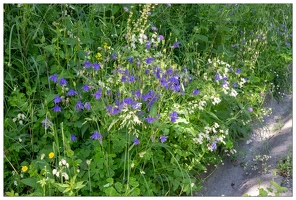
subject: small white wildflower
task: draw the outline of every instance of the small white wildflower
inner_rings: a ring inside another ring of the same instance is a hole
[[[59,177],[60,173],[58,171],[55,175],[58,177]]]
[[[80,171],[80,169],[77,169],[77,173],[81,172]]]
[[[62,159],[61,161],[63,165],[67,165],[65,164],[67,163],[65,159]]]
[[[15,175],[15,171],[12,171],[12,174]]]
[[[66,179],[64,180],[69,180],[69,177],[67,173],[66,172],[62,172],[62,176]]]
[[[23,139],[19,138],[19,142],[22,142],[22,140]]]
[[[132,163],[131,166],[132,169],[134,167],[134,163]]]
[[[141,174],[145,174],[145,172],[141,170],[140,172]]]
[[[41,160],[43,160],[45,156],[44,152],[42,155],[41,153]]]
[[[18,186],[18,185],[17,181],[14,181],[14,185],[17,186]]]
[[[57,169],[53,169],[52,172],[53,175],[56,175],[57,173]]]
[[[69,163],[66,163],[66,168],[69,168]]]
[[[20,125],[23,125],[23,121],[21,119],[19,122]]]
[[[20,177],[23,178],[23,173],[22,174],[21,172]]]
[[[17,118],[13,118],[13,122],[16,122]]]
[[[90,165],[92,159],[88,160],[86,160],[87,165]]]

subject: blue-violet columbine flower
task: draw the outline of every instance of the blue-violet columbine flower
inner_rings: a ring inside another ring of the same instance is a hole
[[[86,91],[86,92],[90,90],[90,88],[86,83],[82,88],[82,90]]]
[[[86,102],[84,105],[84,107],[88,110],[90,110],[91,107],[90,102]]]
[[[57,74],[55,74],[49,77],[51,81],[55,82],[56,84],[58,82],[58,78]]]
[[[75,89],[70,89],[67,94],[69,96],[74,96],[78,94],[79,93],[74,90]]]
[[[197,95],[201,92],[197,89],[194,89],[193,91],[193,95]]]
[[[94,131],[93,136],[92,134],[91,139],[102,139],[102,135],[97,131]]]
[[[171,116],[171,120],[172,122],[176,122],[176,121],[178,118],[178,113],[175,111],[173,111],[170,116]]]
[[[95,70],[99,70],[100,68],[100,64],[96,62],[96,63],[93,64],[94,71]]]
[[[155,121],[155,118],[154,118],[150,116],[149,115],[146,119],[146,121],[150,124],[154,123],[152,122]]]
[[[61,112],[61,108],[56,104],[55,105],[52,109],[54,112]]]
[[[248,109],[249,112],[252,112],[253,110],[250,106]]]
[[[62,100],[62,98],[60,96],[56,95],[53,101],[54,101],[55,104],[61,102]]]
[[[94,94],[93,95],[96,99],[100,99],[102,94],[101,91],[102,93],[102,88],[98,89],[100,90],[96,90],[98,91]]]
[[[82,102],[81,101],[77,101],[76,106],[76,110],[79,111],[84,109],[84,106]]]
[[[160,136],[161,143],[163,143],[167,140],[168,136]]]
[[[60,86],[64,86],[67,85],[67,81],[63,78],[60,79],[60,84],[59,82]]]
[[[46,128],[46,129],[53,125],[53,123],[46,117],[42,122],[42,126]]]
[[[133,144],[136,145],[137,145],[141,142],[136,138],[134,138]]]
[[[76,135],[75,134],[71,134],[71,141],[76,141],[77,139]]]

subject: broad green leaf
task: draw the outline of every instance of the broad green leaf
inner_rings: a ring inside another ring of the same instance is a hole
[[[36,179],[32,178],[28,178],[20,180],[22,183],[36,189],[37,188],[37,184]]]
[[[106,189],[105,192],[107,196],[120,196],[120,194],[112,187],[110,187]]]
[[[200,41],[208,42],[208,37],[203,35],[195,35],[194,38],[196,40],[202,40]]]

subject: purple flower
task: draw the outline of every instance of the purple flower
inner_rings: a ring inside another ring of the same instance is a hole
[[[169,3],[168,2],[167,6],[171,7],[171,4]]]
[[[84,105],[84,109],[85,108],[88,110],[90,110],[91,107],[90,102],[86,102]]]
[[[211,146],[211,147],[213,150],[217,149],[217,147],[216,142],[213,142]]]
[[[60,86],[64,86],[67,85],[67,81],[63,78],[60,79],[60,84],[59,82]]]
[[[61,112],[61,108],[56,104],[55,105],[52,109],[54,112]]]
[[[286,42],[285,44],[286,46],[290,46],[292,45],[288,42]]]
[[[91,139],[98,139],[102,140],[102,136],[98,131],[94,131],[93,136],[92,134]]]
[[[76,141],[77,139],[76,135],[75,134],[71,134],[71,141]]]
[[[174,48],[179,48],[180,42],[174,42],[173,46],[171,47]]]
[[[234,73],[239,74],[241,73],[241,69],[237,68],[239,69],[236,69],[236,72]]]
[[[233,88],[236,88],[238,85],[236,82],[233,84]]]
[[[134,138],[133,144],[136,145],[137,145],[141,142],[136,138]]]
[[[159,35],[158,38],[160,41],[164,40],[164,36],[163,35]]]
[[[67,94],[69,96],[73,96],[78,94],[79,93],[74,90],[75,89],[70,89]]]
[[[215,77],[214,75],[214,80],[215,82],[221,80],[221,75],[218,73],[216,73]]]
[[[157,31],[157,28],[155,27],[150,28],[154,31]]]
[[[55,74],[51,76],[50,75],[49,79],[54,82],[57,83],[58,82],[58,78],[57,74]]]
[[[83,64],[85,68],[88,68],[94,65],[91,63],[89,62],[91,61],[86,60],[88,61],[83,62],[82,64]]]
[[[231,46],[236,49],[239,47],[236,45]]]
[[[62,98],[60,96],[56,95],[53,101],[54,101],[55,104],[61,102],[62,100]]]
[[[145,47],[147,48],[145,49],[150,49],[151,47],[151,42],[148,40],[146,43]]]
[[[77,107],[75,107],[77,111],[83,110],[84,108],[84,106],[82,102],[81,101],[77,101],[76,106]]]
[[[245,44],[246,42],[246,40],[242,40],[242,43]]]
[[[86,92],[90,90],[89,86],[87,85],[89,84],[85,84],[82,88],[82,90],[86,91]]]
[[[167,140],[168,136],[160,136],[161,143],[163,143]]]
[[[102,94],[101,95],[102,89],[101,87],[98,91],[97,89],[97,92],[95,94],[91,94],[97,99],[100,99]]]
[[[130,63],[133,63],[133,57],[129,57],[128,60]]]
[[[127,82],[126,77],[124,76],[122,76],[121,81],[121,82],[125,83],[123,82]]]
[[[176,122],[176,121],[178,118],[178,113],[175,111],[173,111],[170,116],[171,116],[171,120],[172,122]]]
[[[96,62],[96,63],[93,64],[94,70],[99,70],[100,68],[100,64]]]
[[[250,106],[248,109],[249,112],[252,112],[253,110]]]
[[[146,118],[146,121],[150,124],[152,124],[154,120],[155,122],[156,119],[150,116]]]
[[[135,82],[135,77],[131,75],[129,78],[129,81],[127,82]]]
[[[117,58],[116,54],[113,53],[111,56],[113,60],[116,60]]]
[[[42,122],[42,126],[46,128],[46,129],[53,125],[53,123],[46,117]]]
[[[131,97],[128,97],[126,98],[122,101],[126,104],[130,105],[134,102],[133,101]]]
[[[194,89],[193,91],[193,95],[197,95],[201,92],[197,89]]]
[[[135,109],[140,109],[141,108],[141,104],[137,102],[133,102],[132,104],[132,108]]]
[[[156,59],[153,59],[155,58],[149,57],[147,58],[146,59],[146,63],[149,64]]]

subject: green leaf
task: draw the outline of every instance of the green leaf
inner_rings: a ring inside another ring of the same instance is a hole
[[[139,184],[136,179],[137,178],[131,177],[130,176],[129,183],[130,185],[134,187],[140,186],[139,185]]]
[[[110,183],[111,186],[114,182],[113,178],[107,178],[106,180],[109,184]]]
[[[268,192],[266,191],[262,188],[258,188],[259,192],[259,196],[268,196]]]
[[[151,107],[150,110],[149,115],[154,118],[156,117],[157,113],[157,102],[154,102]]]
[[[118,192],[122,192],[122,184],[120,182],[116,182],[115,185],[115,187]]]
[[[77,182],[74,188],[74,189],[78,190],[86,186],[85,185],[84,183],[83,185],[83,181],[79,181],[81,182]]]
[[[28,178],[20,180],[22,183],[36,189],[37,188],[37,184],[36,179],[32,178]]]
[[[105,192],[107,196],[120,196],[120,194],[112,187],[110,187],[106,189]]]
[[[55,45],[47,45],[49,46],[45,46],[44,49],[48,52],[52,54],[54,54],[56,49],[55,50]]]
[[[195,35],[194,38],[196,41],[199,40],[206,42],[208,42],[208,37],[203,35]]]

